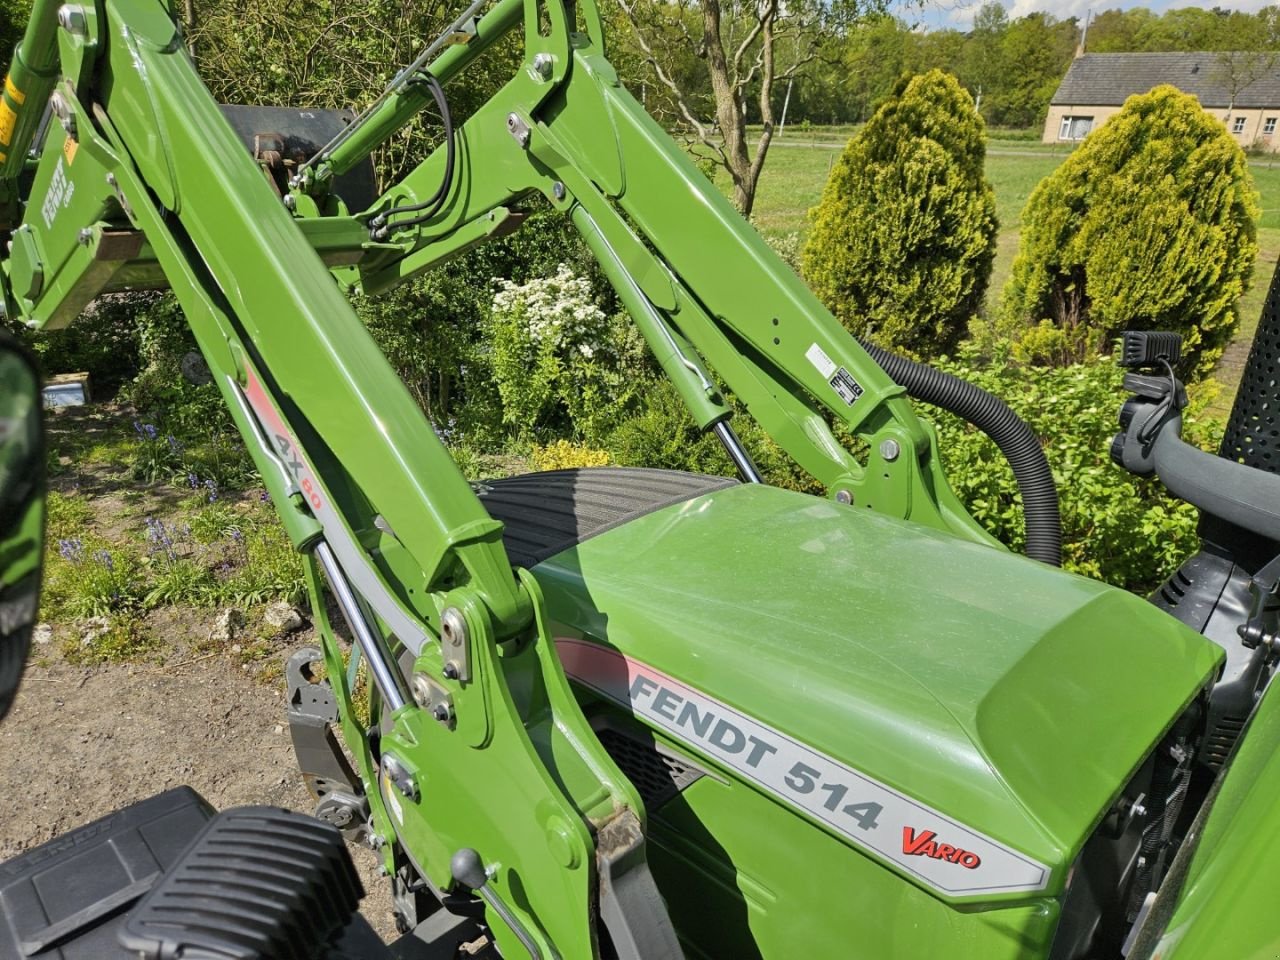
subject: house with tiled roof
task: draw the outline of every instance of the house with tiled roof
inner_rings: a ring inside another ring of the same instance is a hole
[[[1280,61],[1275,54],[1197,52],[1189,53],[1098,53],[1076,56],[1051,101],[1043,134],[1044,143],[1077,141],[1115,114],[1129,96],[1144,93],[1161,84],[1170,84],[1197,97],[1205,110],[1221,119],[1242,146],[1274,150],[1280,149]]]

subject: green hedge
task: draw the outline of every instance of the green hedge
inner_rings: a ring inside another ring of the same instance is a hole
[[[1197,547],[1197,510],[1169,495],[1158,482],[1136,477],[1110,462],[1108,447],[1118,428],[1116,417],[1126,394],[1121,385],[1123,371],[1109,358],[1099,357],[1059,368],[1030,367],[1013,362],[1007,344],[993,360],[983,361],[970,352],[936,365],[1001,397],[1040,436],[1058,487],[1062,511],[1065,568],[1141,593],[1149,591]],[[957,418],[929,407],[920,411],[937,425],[944,467],[952,486],[971,512],[990,532],[1017,550],[1023,546],[1022,512],[1013,475],[992,440]],[[1207,448],[1218,426],[1188,416],[1183,438]]]
[[[1108,357],[1048,370],[1016,363],[1005,343],[991,360],[983,360],[970,348],[936,365],[1001,397],[1041,437],[1060,493],[1064,532],[1064,562],[1067,569],[1139,592],[1148,592],[1196,547],[1197,510],[1169,495],[1158,482],[1137,478],[1110,462],[1109,445],[1117,429],[1116,415],[1126,395],[1121,386],[1123,373]],[[1016,482],[1002,454],[990,439],[957,417],[925,405],[918,405],[919,414],[937,428],[944,469],[953,488],[976,519],[991,533],[1017,551],[1024,546],[1023,519]],[[646,391],[648,401],[643,411],[616,430],[608,446],[615,463],[733,475],[732,466],[712,435],[699,434],[674,389],[663,382]],[[821,488],[785,455],[748,417],[738,417],[734,425],[770,484],[821,494]],[[1218,425],[1189,417],[1183,436],[1204,447],[1211,447]]]

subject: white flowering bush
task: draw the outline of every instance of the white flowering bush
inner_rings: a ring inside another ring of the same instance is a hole
[[[610,318],[596,303],[590,281],[561,264],[553,277],[534,279],[522,284],[499,279],[490,314],[491,365],[503,405],[503,419],[526,437],[537,438],[569,434],[589,440],[605,436],[625,415],[646,375],[643,343],[626,318]]]

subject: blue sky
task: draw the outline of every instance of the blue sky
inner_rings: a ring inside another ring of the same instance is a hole
[[[1077,16],[1082,18],[1090,8],[1095,14],[1108,9],[1126,9],[1137,6],[1145,6],[1156,12],[1178,7],[1219,7],[1230,10],[1254,11],[1278,0],[1218,0],[1214,2],[1177,2],[1173,0],[1151,0],[1145,3],[1126,0],[1034,0],[1001,0],[1011,16],[1022,16],[1039,10],[1060,18]],[[985,0],[924,0],[923,5],[916,2],[899,2],[898,14],[905,20],[929,28],[952,27],[966,31],[971,25],[972,18]]]

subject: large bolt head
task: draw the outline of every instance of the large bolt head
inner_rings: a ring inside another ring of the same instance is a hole
[[[83,37],[88,33],[87,18],[84,8],[76,4],[64,4],[57,10],[57,18],[60,27],[74,36]]]
[[[427,709],[430,705],[433,698],[430,684],[427,677],[421,673],[415,673],[411,680],[411,693],[416,704],[423,709]]]

